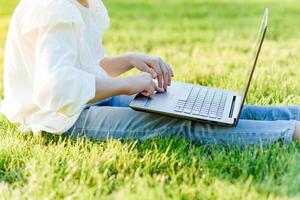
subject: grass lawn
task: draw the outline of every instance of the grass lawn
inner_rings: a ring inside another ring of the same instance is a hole
[[[93,142],[86,140],[75,141],[65,138],[48,135],[36,136],[29,134],[22,134],[1,115],[0,120],[0,199],[174,199],[300,199],[300,144],[275,144],[265,147],[249,147],[243,150],[236,148],[218,149],[214,147],[206,147],[179,139],[155,139],[145,142],[123,142],[117,141]],[[241,89],[240,83],[244,78],[248,65],[249,55],[265,6],[270,8],[270,25],[267,39],[262,52],[260,61],[248,99],[249,104],[271,105],[300,104],[300,9],[298,0],[250,0],[246,1],[232,0],[112,0],[104,0],[110,12],[112,24],[104,39],[107,54],[113,55],[131,51],[139,51],[161,56],[171,63],[175,70],[176,80],[215,86],[230,89]],[[0,67],[2,72],[3,67],[4,45],[10,17],[18,1],[14,0],[0,0]],[[2,82],[0,89],[2,97]]]

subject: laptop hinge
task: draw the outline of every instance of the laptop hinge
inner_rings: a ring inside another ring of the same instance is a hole
[[[232,118],[234,110],[235,104],[236,96],[233,96],[233,97],[230,110],[229,117],[230,118]]]
[[[241,96],[234,96],[232,102],[230,113],[229,118],[234,118],[236,121],[236,119],[238,116],[240,109],[242,99]]]
[[[240,110],[242,109],[243,105],[243,101],[241,96],[237,96],[236,98],[236,102],[234,108],[235,106],[233,115],[234,121],[234,126],[238,126],[237,125],[239,121]]]

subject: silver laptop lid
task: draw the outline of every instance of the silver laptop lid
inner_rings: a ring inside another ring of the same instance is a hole
[[[245,102],[246,97],[248,93],[251,81],[253,77],[254,72],[256,67],[259,56],[265,37],[267,29],[268,23],[268,8],[265,9],[265,10],[263,19],[260,27],[258,36],[252,51],[251,54],[251,60],[250,62],[251,66],[250,70],[248,74],[248,79],[246,84],[242,92],[242,100],[240,106],[239,112],[236,123],[237,124],[240,117],[243,106]]]

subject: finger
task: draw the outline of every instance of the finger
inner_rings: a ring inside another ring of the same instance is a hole
[[[160,93],[164,93],[166,91],[163,89],[158,87],[156,83],[155,86],[155,91],[159,92]]]
[[[167,79],[164,78],[165,87],[166,86],[170,86],[171,81],[172,77],[171,79],[171,74],[168,64],[164,63],[166,62],[161,61],[161,65],[163,70],[162,70],[164,75],[167,76]]]
[[[170,65],[168,64],[167,64],[169,71],[171,79],[170,80],[170,85],[171,87],[172,79],[174,76],[173,70],[172,69]]]
[[[149,97],[150,96],[147,91],[143,91],[141,94],[146,97]]]
[[[171,85],[172,77],[172,70],[169,65],[162,60],[161,61],[161,62],[163,66],[166,70],[166,71],[168,78],[168,79],[164,81],[166,81],[166,85],[169,86]]]
[[[142,70],[143,68],[145,73],[146,72],[150,74],[151,74],[152,78],[155,79],[157,78],[157,73],[150,67],[145,63],[143,63],[141,67]]]
[[[169,79],[168,86],[171,86],[172,76],[172,72],[170,67],[167,63],[166,65],[168,70]]]
[[[157,74],[158,86],[159,87],[163,89],[163,74],[160,67],[159,62],[150,62],[149,64],[156,73]]]
[[[167,64],[170,70],[172,78],[173,76],[174,78],[174,72],[172,68],[169,64]]]
[[[160,62],[160,65],[163,76],[163,86],[166,91],[167,89],[169,83],[169,79],[168,70],[166,66],[163,62]]]
[[[155,90],[154,85],[153,86],[148,88],[146,91],[142,92],[143,95],[147,97],[149,97],[153,94]]]

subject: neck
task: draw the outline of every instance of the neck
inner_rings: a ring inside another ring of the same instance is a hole
[[[89,7],[88,0],[77,0],[79,3],[86,7]]]

